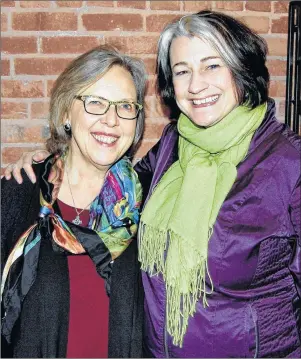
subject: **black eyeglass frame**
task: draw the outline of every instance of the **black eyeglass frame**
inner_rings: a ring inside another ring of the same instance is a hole
[[[123,101],[125,100],[117,101],[112,101],[105,98],[99,96],[85,95],[78,95],[73,98],[83,101],[85,111],[90,114],[95,115],[102,115],[106,114],[109,110],[111,105],[114,105],[117,116],[122,119],[129,120],[133,120],[137,118],[139,114],[139,112],[143,109],[143,105],[140,104],[133,101]],[[87,111],[86,106],[86,99],[89,98],[94,98],[104,100],[108,102],[108,106],[105,112],[96,114],[91,112]],[[138,108],[136,116],[132,118],[125,118],[121,116],[118,114],[117,105],[121,103],[125,103],[134,104]]]

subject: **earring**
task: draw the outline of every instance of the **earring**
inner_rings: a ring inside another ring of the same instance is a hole
[[[71,122],[70,124],[69,120],[67,120],[64,125],[64,129],[66,132],[70,132],[71,130]]]

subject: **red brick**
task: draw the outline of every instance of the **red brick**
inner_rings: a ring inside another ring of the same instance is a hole
[[[211,10],[212,6],[212,2],[210,1],[184,1],[184,11],[195,12],[197,12],[203,10]]]
[[[14,30],[35,31],[48,31],[55,30],[53,31],[64,30],[77,30],[77,15],[74,13],[62,13],[40,12],[35,12],[31,13],[13,13],[12,26]]]
[[[15,74],[40,75],[53,75],[60,74],[66,67],[72,59],[64,58],[57,59],[49,58],[28,58],[24,59],[15,59]]]
[[[18,102],[8,102],[2,101],[1,104],[1,118],[4,119],[26,119],[28,116],[27,105],[26,103]]]
[[[268,68],[271,76],[286,76],[286,66],[287,62],[285,61],[280,60],[276,59],[277,60],[268,60],[267,63]]]
[[[153,109],[155,107],[153,99],[157,97],[155,96],[146,96],[144,99],[144,109],[146,118],[148,118],[152,119]]]
[[[101,40],[95,37],[87,37],[83,36],[67,37],[46,37],[42,38],[41,47],[43,53],[83,53],[95,47],[101,43]]]
[[[60,7],[72,7],[77,8],[82,7],[82,1],[56,1],[56,4]]]
[[[274,37],[272,38],[265,38],[265,39],[267,42],[269,51],[269,55],[274,56],[287,56],[287,38]]]
[[[105,38],[105,43],[114,46],[121,51],[128,53],[135,54],[156,54],[157,48],[158,36],[133,36],[129,37],[123,36],[109,36]]]
[[[148,118],[152,121],[156,118],[164,118],[168,119],[170,114],[170,112],[167,107],[165,107],[159,97],[160,96],[149,96],[145,98],[145,108],[146,118]]]
[[[289,9],[289,1],[275,1],[274,4],[274,12],[277,13],[288,13]]]
[[[151,96],[156,94],[156,78],[154,77],[150,77],[149,79],[148,77],[146,89],[146,94],[144,95],[148,96]]]
[[[269,90],[269,96],[272,97],[285,97],[286,86],[286,82],[285,81],[271,80]]]
[[[48,119],[49,111],[49,103],[47,102],[34,102],[32,103],[31,104],[31,119]]]
[[[243,1],[216,1],[215,4],[215,9],[222,10],[240,11],[244,10],[243,9]]]
[[[180,10],[180,1],[156,1],[152,0],[151,2],[150,0],[150,8],[153,10]]]
[[[145,9],[146,5],[146,1],[133,1],[127,0],[125,1],[117,1],[117,7],[135,8],[141,9]]]
[[[157,139],[155,140],[150,140],[144,139],[146,140],[143,140],[136,153],[134,157],[135,159],[135,163],[138,159],[139,160],[155,145],[158,141]]]
[[[15,7],[15,1],[5,1],[1,0],[1,7]]]
[[[181,18],[181,16],[177,15],[150,15],[146,17],[146,29],[147,31],[156,32],[161,32],[167,24],[168,24],[176,20]]]
[[[1,32],[7,31],[7,15],[5,13],[1,13]]]
[[[35,37],[2,37],[1,42],[1,50],[3,53],[14,54],[32,53],[36,53],[37,51],[37,38]]]
[[[10,73],[10,61],[7,59],[1,59],[1,76],[8,76]]]
[[[146,58],[148,59],[143,59],[144,63],[146,67],[146,69],[148,73],[148,74],[153,75],[155,74],[156,70],[156,59],[154,58]]]
[[[272,22],[272,27],[271,29],[272,33],[287,33],[288,31],[288,17],[286,16],[284,16],[278,19],[273,19]]]
[[[245,6],[246,10],[257,11],[266,12],[270,12],[271,10],[271,2],[269,1],[246,1]]]
[[[21,9],[22,8],[47,8],[51,7],[51,1],[19,1]]]
[[[36,143],[40,143],[45,141],[45,139],[43,135],[43,127],[41,126],[30,127],[26,127],[19,125],[13,125],[3,124],[2,122],[2,126],[1,137],[2,143],[24,143],[29,142]]]
[[[2,97],[13,98],[27,98],[42,97],[44,96],[43,83],[42,81],[10,80],[4,80],[3,78],[2,82],[1,91],[1,95]]]
[[[1,152],[2,156],[2,165],[7,165],[7,164],[16,162],[21,156],[24,152],[28,152],[37,150],[38,149],[44,149],[44,147],[40,146],[32,146],[30,147],[7,147],[3,148]]]
[[[146,121],[144,133],[144,138],[146,138],[149,140],[157,140],[161,137],[163,130],[166,125],[166,123],[156,123],[154,124],[147,121]]]
[[[129,31],[142,30],[143,26],[143,17],[139,14],[84,14],[82,16],[83,24],[86,30],[95,31],[107,31],[112,30]]]
[[[47,97],[50,97],[51,96],[51,92],[54,84],[55,82],[55,80],[48,80],[47,83]]]
[[[248,26],[254,31],[258,33],[268,33],[269,29],[269,19],[268,17],[250,16],[242,16],[244,17],[239,17],[239,20],[246,24]]]
[[[92,6],[109,7],[114,7],[114,2],[112,1],[88,1],[86,2],[87,6]]]
[[[279,101],[278,106],[277,116],[283,117],[284,115],[285,117],[285,112],[286,102],[284,99],[283,101]]]

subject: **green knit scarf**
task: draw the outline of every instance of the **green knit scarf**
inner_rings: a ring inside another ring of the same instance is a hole
[[[196,303],[202,295],[204,308],[207,304],[206,295],[212,293],[213,285],[208,270],[208,243],[219,211],[236,178],[237,172],[236,166],[245,159],[253,134],[261,123],[266,112],[267,104],[265,103],[252,110],[245,106],[240,106],[231,111],[223,120],[209,128],[200,128],[184,115],[180,116],[178,123],[179,139],[179,160],[173,164],[163,176],[142,213],[139,235],[139,259],[142,265],[142,269],[153,275],[162,274],[165,282],[167,295],[167,330],[173,338],[173,343],[181,348],[187,328],[189,317],[193,315],[196,309]]]

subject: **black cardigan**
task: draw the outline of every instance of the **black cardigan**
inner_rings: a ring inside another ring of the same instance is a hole
[[[12,344],[8,346],[5,340],[1,337],[2,346],[1,351],[1,357],[66,357],[69,316],[69,279],[67,257],[52,250],[50,241],[43,241],[41,245],[39,266],[36,280],[23,303],[21,316],[12,333]],[[143,305],[144,296],[142,286],[140,268],[137,257],[137,241],[133,241],[122,255],[115,260],[111,280],[111,290],[109,310],[109,357],[142,357]],[[39,210],[39,183],[32,184],[23,171],[23,184],[19,186],[14,179],[7,181],[3,178],[1,182],[2,187],[1,220],[1,257],[2,269],[13,246],[22,233],[36,220]],[[34,169],[38,179],[41,166],[35,164]]]

